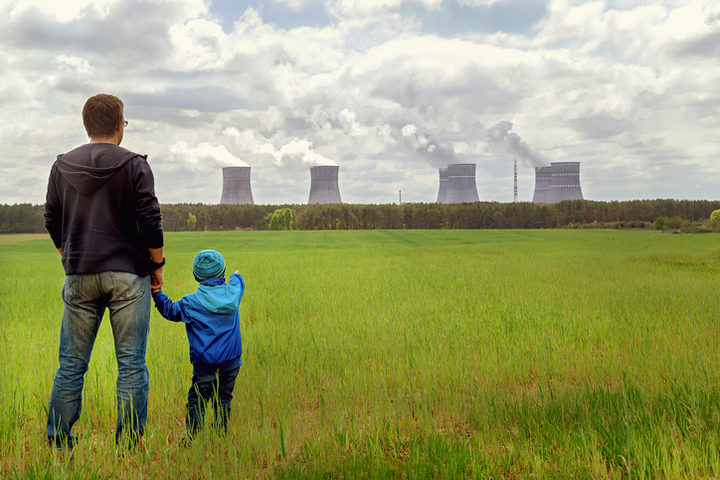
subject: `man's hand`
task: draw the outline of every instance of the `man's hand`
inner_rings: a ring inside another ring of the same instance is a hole
[[[154,270],[151,275],[151,290],[153,293],[159,291],[162,287],[164,282],[163,275],[163,268],[161,268]]]
[[[152,271],[151,276],[151,290],[153,293],[157,291],[161,290],[164,282],[163,277],[163,267],[161,267],[156,269]],[[149,252],[151,259],[155,264],[159,264],[164,263],[163,248],[159,247],[160,248],[150,248]]]

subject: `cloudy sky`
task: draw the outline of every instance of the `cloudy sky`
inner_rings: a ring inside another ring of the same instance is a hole
[[[149,155],[161,203],[190,202],[219,203],[223,166],[250,165],[256,204],[307,203],[311,165],[338,164],[341,196],[348,203],[392,203],[401,189],[404,201],[433,202],[437,197],[438,167],[457,162],[477,163],[477,187],[481,200],[512,201],[513,158],[518,158],[520,200],[530,201],[534,186],[533,166],[556,161],[580,161],[584,197],[597,201],[654,198],[719,199],[720,161],[720,5],[714,0],[614,0],[591,2],[564,0],[73,0],[0,0],[0,203],[43,203],[49,170],[55,156],[87,141],[80,114],[85,98],[103,91],[123,98],[128,125],[122,146]]]

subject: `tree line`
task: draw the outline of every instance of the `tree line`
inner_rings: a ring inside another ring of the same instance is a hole
[[[416,203],[373,205],[351,204],[299,205],[241,205],[161,204],[164,230],[168,231],[209,230],[209,231],[247,229],[261,230],[274,229],[443,229],[513,228],[632,227],[651,228],[658,218],[672,218],[691,223],[705,222],[714,210],[720,209],[720,201],[658,199],[604,202],[584,200],[565,201],[555,204],[480,202],[457,204]],[[43,205],[17,204],[13,205],[0,205],[0,233],[44,233]]]

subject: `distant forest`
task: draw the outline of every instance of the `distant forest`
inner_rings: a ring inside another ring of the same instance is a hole
[[[603,202],[584,200],[565,201],[555,204],[481,202],[457,204],[417,203],[374,205],[348,204],[305,205],[236,205],[168,204],[161,205],[164,229],[170,231],[206,230],[211,231],[247,229],[261,230],[274,229],[443,229],[515,228],[652,228],[660,218],[662,224],[681,229],[705,223],[713,210],[720,209],[720,201],[656,199],[644,200]],[[44,233],[43,205],[19,204],[15,205],[0,205],[0,233]]]

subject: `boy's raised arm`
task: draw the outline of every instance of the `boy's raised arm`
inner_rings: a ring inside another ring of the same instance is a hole
[[[242,285],[242,286],[244,290],[245,283],[243,277],[239,274],[237,270],[232,274],[231,274],[227,282],[231,285]]]

